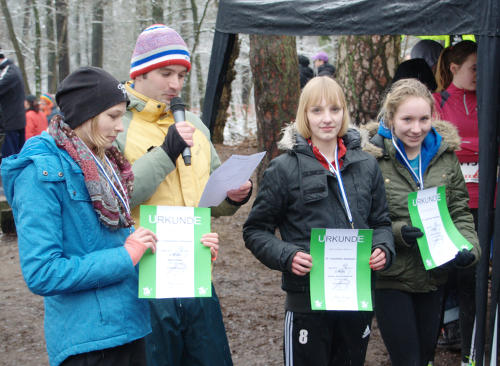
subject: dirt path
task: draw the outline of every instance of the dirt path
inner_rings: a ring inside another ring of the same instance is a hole
[[[280,273],[268,269],[258,262],[244,246],[241,233],[242,225],[251,207],[251,203],[242,207],[235,216],[213,219],[213,229],[219,233],[221,238],[221,249],[213,271],[214,283],[222,305],[224,317],[235,366],[273,366],[282,365],[282,333],[284,294],[280,287]],[[43,301],[41,297],[30,293],[24,282],[20,271],[17,247],[17,237],[4,235],[0,239],[0,366],[33,366],[48,365],[43,334]],[[375,324],[374,325],[365,366],[389,366],[387,354]],[[222,161],[232,154],[249,154],[255,152],[254,148],[245,145],[237,147],[217,146]],[[439,351],[434,365],[441,366],[459,365],[459,356],[454,353]]]

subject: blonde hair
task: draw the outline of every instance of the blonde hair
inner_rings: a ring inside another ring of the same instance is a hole
[[[434,116],[435,112],[435,108],[434,99],[431,92],[429,90],[423,83],[418,80],[413,78],[403,79],[399,80],[392,85],[386,94],[383,101],[382,106],[377,119],[382,120],[389,129],[392,129],[395,114],[400,105],[409,97],[419,97],[428,102],[431,109],[431,116]]]
[[[108,142],[106,138],[102,134],[98,133],[98,127],[97,129],[98,121],[98,116],[96,116],[80,125],[74,129],[75,134],[83,140],[90,142],[93,146],[87,146],[99,157],[104,159],[105,151],[105,146]]]
[[[307,111],[310,106],[319,104],[323,100],[330,104],[336,105],[341,108],[343,111],[342,125],[338,134],[339,137],[343,136],[347,131],[350,121],[349,113],[347,107],[345,96],[340,86],[335,80],[328,76],[319,76],[311,79],[304,87],[301,93],[297,110],[296,119],[296,127],[298,132],[306,139],[311,137],[311,132],[308,119],[307,118]]]

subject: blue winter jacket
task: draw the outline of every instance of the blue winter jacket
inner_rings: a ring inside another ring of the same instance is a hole
[[[81,169],[67,153],[57,147],[53,138],[48,133],[44,132],[40,135],[28,140],[20,153],[3,160],[1,170],[5,194],[12,208],[17,229],[20,261],[23,276],[30,290],[36,294],[44,296],[45,308],[45,335],[50,364],[56,366],[72,355],[122,345],[143,337],[151,331],[148,302],[138,299],[138,276],[129,255],[123,246],[130,229],[110,230],[99,222],[92,206]]]

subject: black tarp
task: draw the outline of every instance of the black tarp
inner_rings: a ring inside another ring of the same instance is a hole
[[[499,0],[361,0],[296,0],[220,0],[205,96],[202,118],[211,131],[215,120],[228,62],[237,33],[251,34],[318,35],[336,35],[405,34],[410,35],[475,34],[478,41],[478,73],[477,77],[478,95],[478,115],[480,131],[480,172],[479,237],[483,253],[478,269],[478,283],[476,295],[478,327],[476,337],[476,349],[477,365],[483,365],[486,316],[486,302],[488,279],[488,264],[490,253],[490,239],[494,231],[494,216],[500,222],[500,207],[494,211],[493,204],[497,170],[500,127],[500,7]],[[500,226],[496,225],[493,273],[497,275],[492,282],[492,309],[497,308],[500,267]]]

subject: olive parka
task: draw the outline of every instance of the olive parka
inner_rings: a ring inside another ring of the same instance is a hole
[[[396,257],[391,267],[377,273],[376,289],[395,289],[410,292],[427,292],[435,290],[447,280],[448,272],[453,263],[449,262],[432,270],[426,271],[417,245],[412,246],[405,242],[401,234],[401,228],[406,225],[411,225],[408,208],[408,193],[417,191],[417,185],[410,172],[396,156],[396,151],[390,138],[385,138],[377,133],[379,126],[375,121],[362,127],[363,150],[368,152],[376,157],[384,178],[385,187],[392,225],[396,250]],[[474,227],[473,218],[468,205],[469,198],[459,162],[454,151],[460,147],[460,138],[456,128],[451,124],[445,121],[433,121],[433,128],[430,133],[437,133],[442,139],[433,156],[428,156],[430,160],[423,174],[424,188],[446,185],[446,201],[452,220],[459,231],[473,246],[472,252],[475,256],[475,261],[469,265],[475,265],[480,255],[480,250],[476,233]]]
[[[297,251],[309,253],[311,228],[322,228],[351,229],[346,213],[336,177],[317,160],[309,144],[296,130],[295,125],[291,124],[286,129],[278,147],[286,152],[272,160],[263,176],[258,194],[248,218],[244,224],[243,233],[246,247],[264,264],[270,268],[283,272],[282,279],[282,289],[287,292],[286,308],[291,311],[310,312],[309,275],[297,276],[291,272],[292,260]],[[356,229],[373,229],[373,249],[380,248],[386,253],[386,267],[390,265],[394,252],[393,239],[381,172],[374,158],[361,150],[359,133],[351,128],[342,139],[347,149],[341,169],[342,179]],[[275,235],[275,228],[279,228],[281,239]]]

